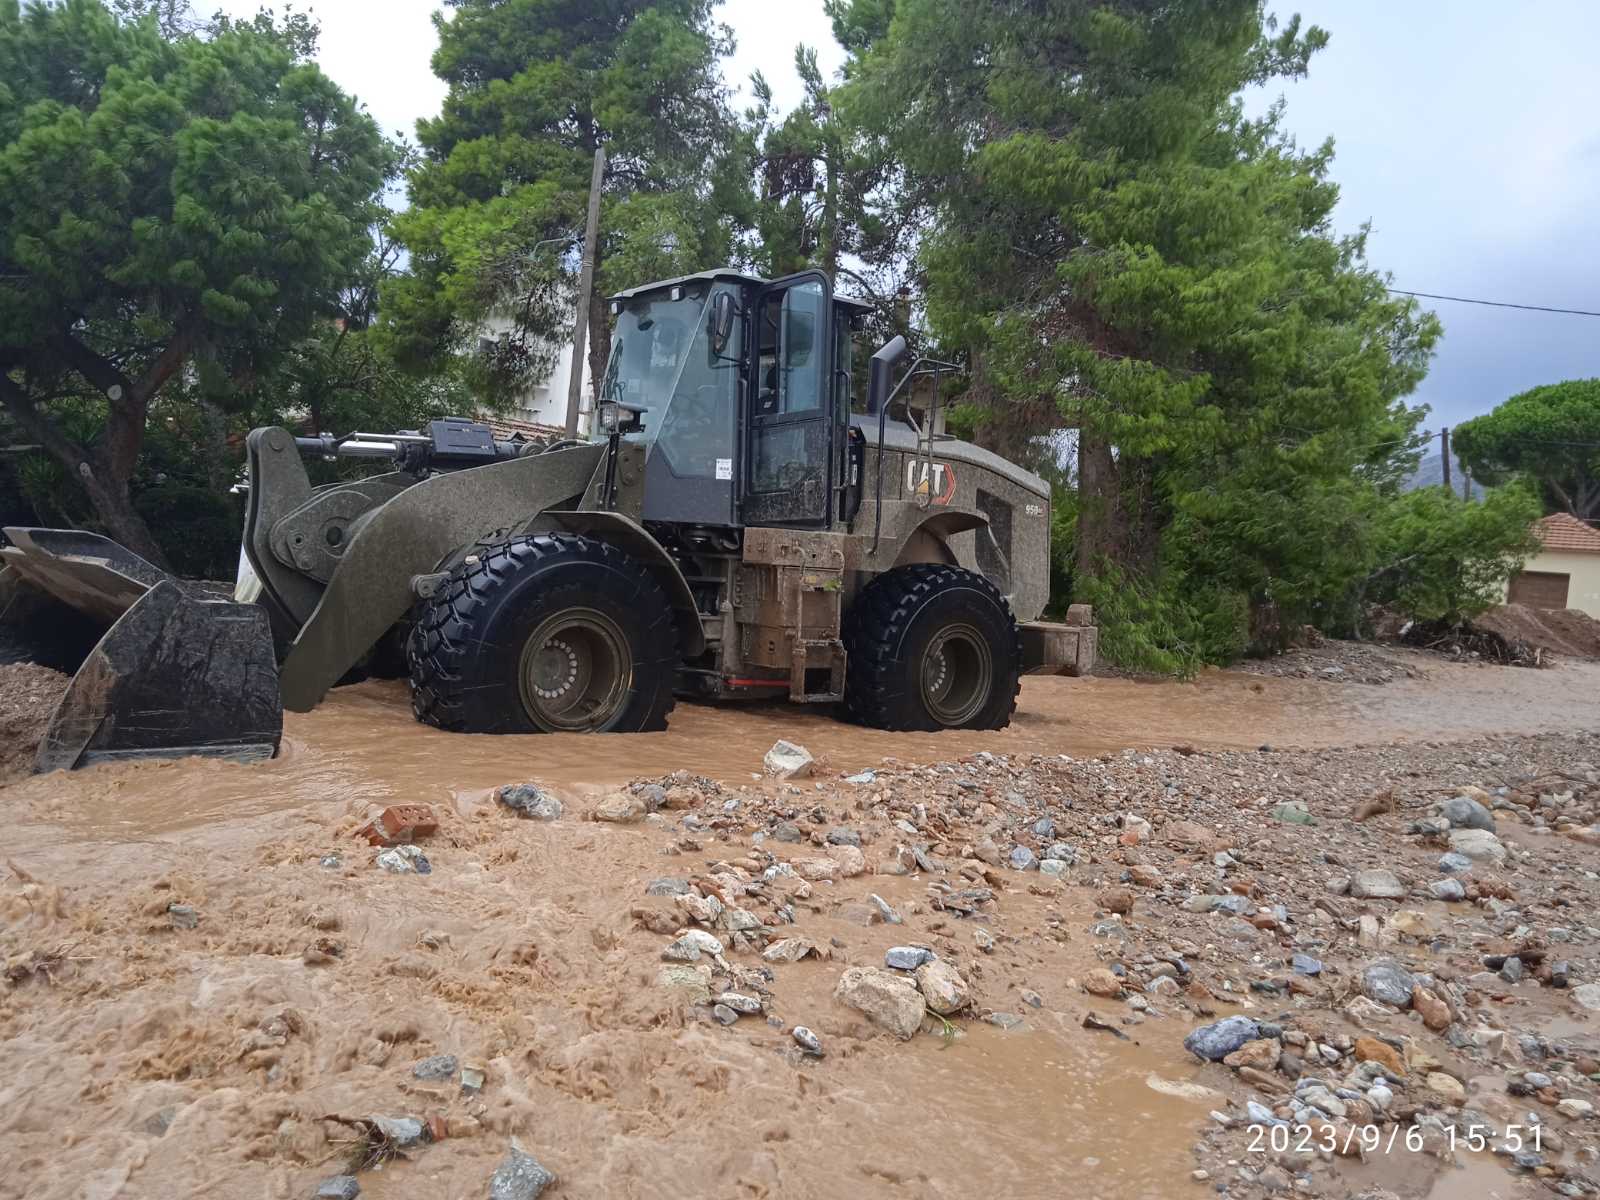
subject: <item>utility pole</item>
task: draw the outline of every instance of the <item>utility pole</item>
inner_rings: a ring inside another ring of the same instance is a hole
[[[1452,488],[1449,430],[1446,425],[1440,431],[1443,477],[1442,475],[1443,486],[1448,490]]]
[[[576,311],[572,362],[569,374],[568,403],[564,435],[570,439],[577,435],[588,334],[589,312],[596,264],[600,203],[605,167],[605,153],[603,148],[596,148],[586,224]]]

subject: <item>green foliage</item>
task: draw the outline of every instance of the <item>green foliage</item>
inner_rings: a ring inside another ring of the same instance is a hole
[[[1439,327],[1410,300],[1391,298],[1364,258],[1365,231],[1343,238],[1332,230],[1331,146],[1302,150],[1279,131],[1279,111],[1250,120],[1236,97],[1249,84],[1301,75],[1327,35],[1293,20],[1279,28],[1254,0],[1149,5],[1133,0],[1070,0],[1046,6],[972,5],[955,0],[852,0],[829,10],[864,48],[841,103],[902,158],[908,195],[927,201],[932,221],[921,251],[928,318],[942,344],[966,348],[975,367],[969,401],[991,407],[978,431],[1010,454],[1049,427],[1079,431],[1074,589],[1123,609],[1132,629],[1107,633],[1108,654],[1183,668],[1236,654],[1249,639],[1299,621],[1328,618],[1367,563],[1361,537],[1414,450],[1420,413],[1402,400],[1422,377]]]
[[[1600,378],[1543,385],[1509,398],[1491,412],[1458,425],[1453,433],[1455,450],[1476,480],[1493,485],[1519,475],[1533,479],[1555,507],[1587,521],[1600,520]]]
[[[503,394],[547,372],[568,326],[594,151],[603,146],[608,156],[592,324],[591,365],[609,347],[603,295],[656,278],[697,270],[729,257],[733,222],[713,200],[737,195],[721,172],[734,136],[718,65],[732,45],[727,30],[711,21],[712,0],[451,0],[452,16],[435,18],[440,40],[432,65],[450,87],[441,116],[418,125],[424,156],[410,176],[411,209],[396,219],[396,229],[410,255],[412,270],[386,287],[383,336],[403,363],[426,366],[475,347],[487,322],[497,322],[507,334],[477,361],[478,383]]]
[[[292,343],[335,314],[339,293],[367,255],[381,187],[395,159],[371,118],[304,57],[315,41],[304,18],[218,21],[199,33],[181,25],[176,6],[129,0],[122,19],[98,0],[4,1],[0,6],[0,397],[17,426],[44,446],[86,490],[101,525],[135,549],[159,559],[161,552],[132,505],[130,491],[152,402],[170,381],[193,374],[202,386],[261,374]],[[88,438],[71,437],[57,416],[87,402],[102,415]],[[242,389],[218,386],[215,399],[228,404]]]
[[[1541,510],[1531,488],[1513,486],[1490,491],[1482,503],[1466,503],[1444,488],[1424,488],[1398,496],[1385,506],[1375,523],[1373,540],[1377,565],[1364,590],[1364,599],[1393,606],[1407,616],[1423,620],[1460,621],[1503,601],[1505,582],[1540,548],[1532,527]]]

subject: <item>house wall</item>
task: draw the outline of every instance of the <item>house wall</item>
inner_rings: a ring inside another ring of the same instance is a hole
[[[1530,559],[1524,567],[1526,571],[1564,574],[1569,575],[1568,606],[1585,612],[1600,620],[1600,554],[1544,551]]]
[[[573,355],[569,340],[558,348],[556,359],[548,378],[530,388],[516,399],[516,407],[505,415],[524,421],[561,427],[565,424],[568,392]],[[590,390],[590,373],[585,362],[580,407],[579,436],[587,436],[590,426],[590,409],[592,402]],[[484,326],[486,336],[493,337],[511,328],[511,323],[501,318],[491,318]]]

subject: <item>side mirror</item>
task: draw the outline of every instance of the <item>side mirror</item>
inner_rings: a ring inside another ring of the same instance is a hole
[[[734,298],[730,292],[722,291],[714,295],[708,331],[712,355],[721,356],[731,337],[737,314]]]
[[[884,410],[891,392],[891,379],[893,368],[905,355],[908,349],[904,336],[895,336],[871,357],[869,369],[869,390],[867,412],[876,416]]]

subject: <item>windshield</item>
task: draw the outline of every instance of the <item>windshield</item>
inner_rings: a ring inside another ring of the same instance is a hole
[[[645,410],[644,425],[646,436],[652,438],[660,432],[660,418],[676,391],[709,297],[709,291],[674,301],[665,297],[631,300],[619,315],[601,392],[602,401],[615,401]]]
[[[731,484],[743,337],[737,325],[722,352],[713,351],[708,333],[711,300],[721,290],[738,297],[737,289],[720,283],[686,290],[682,298],[673,302],[665,292],[627,302],[617,320],[610,357],[601,388],[601,402],[616,401],[642,410],[643,431],[627,436],[632,440],[652,443],[651,457],[660,456],[673,475]]]

